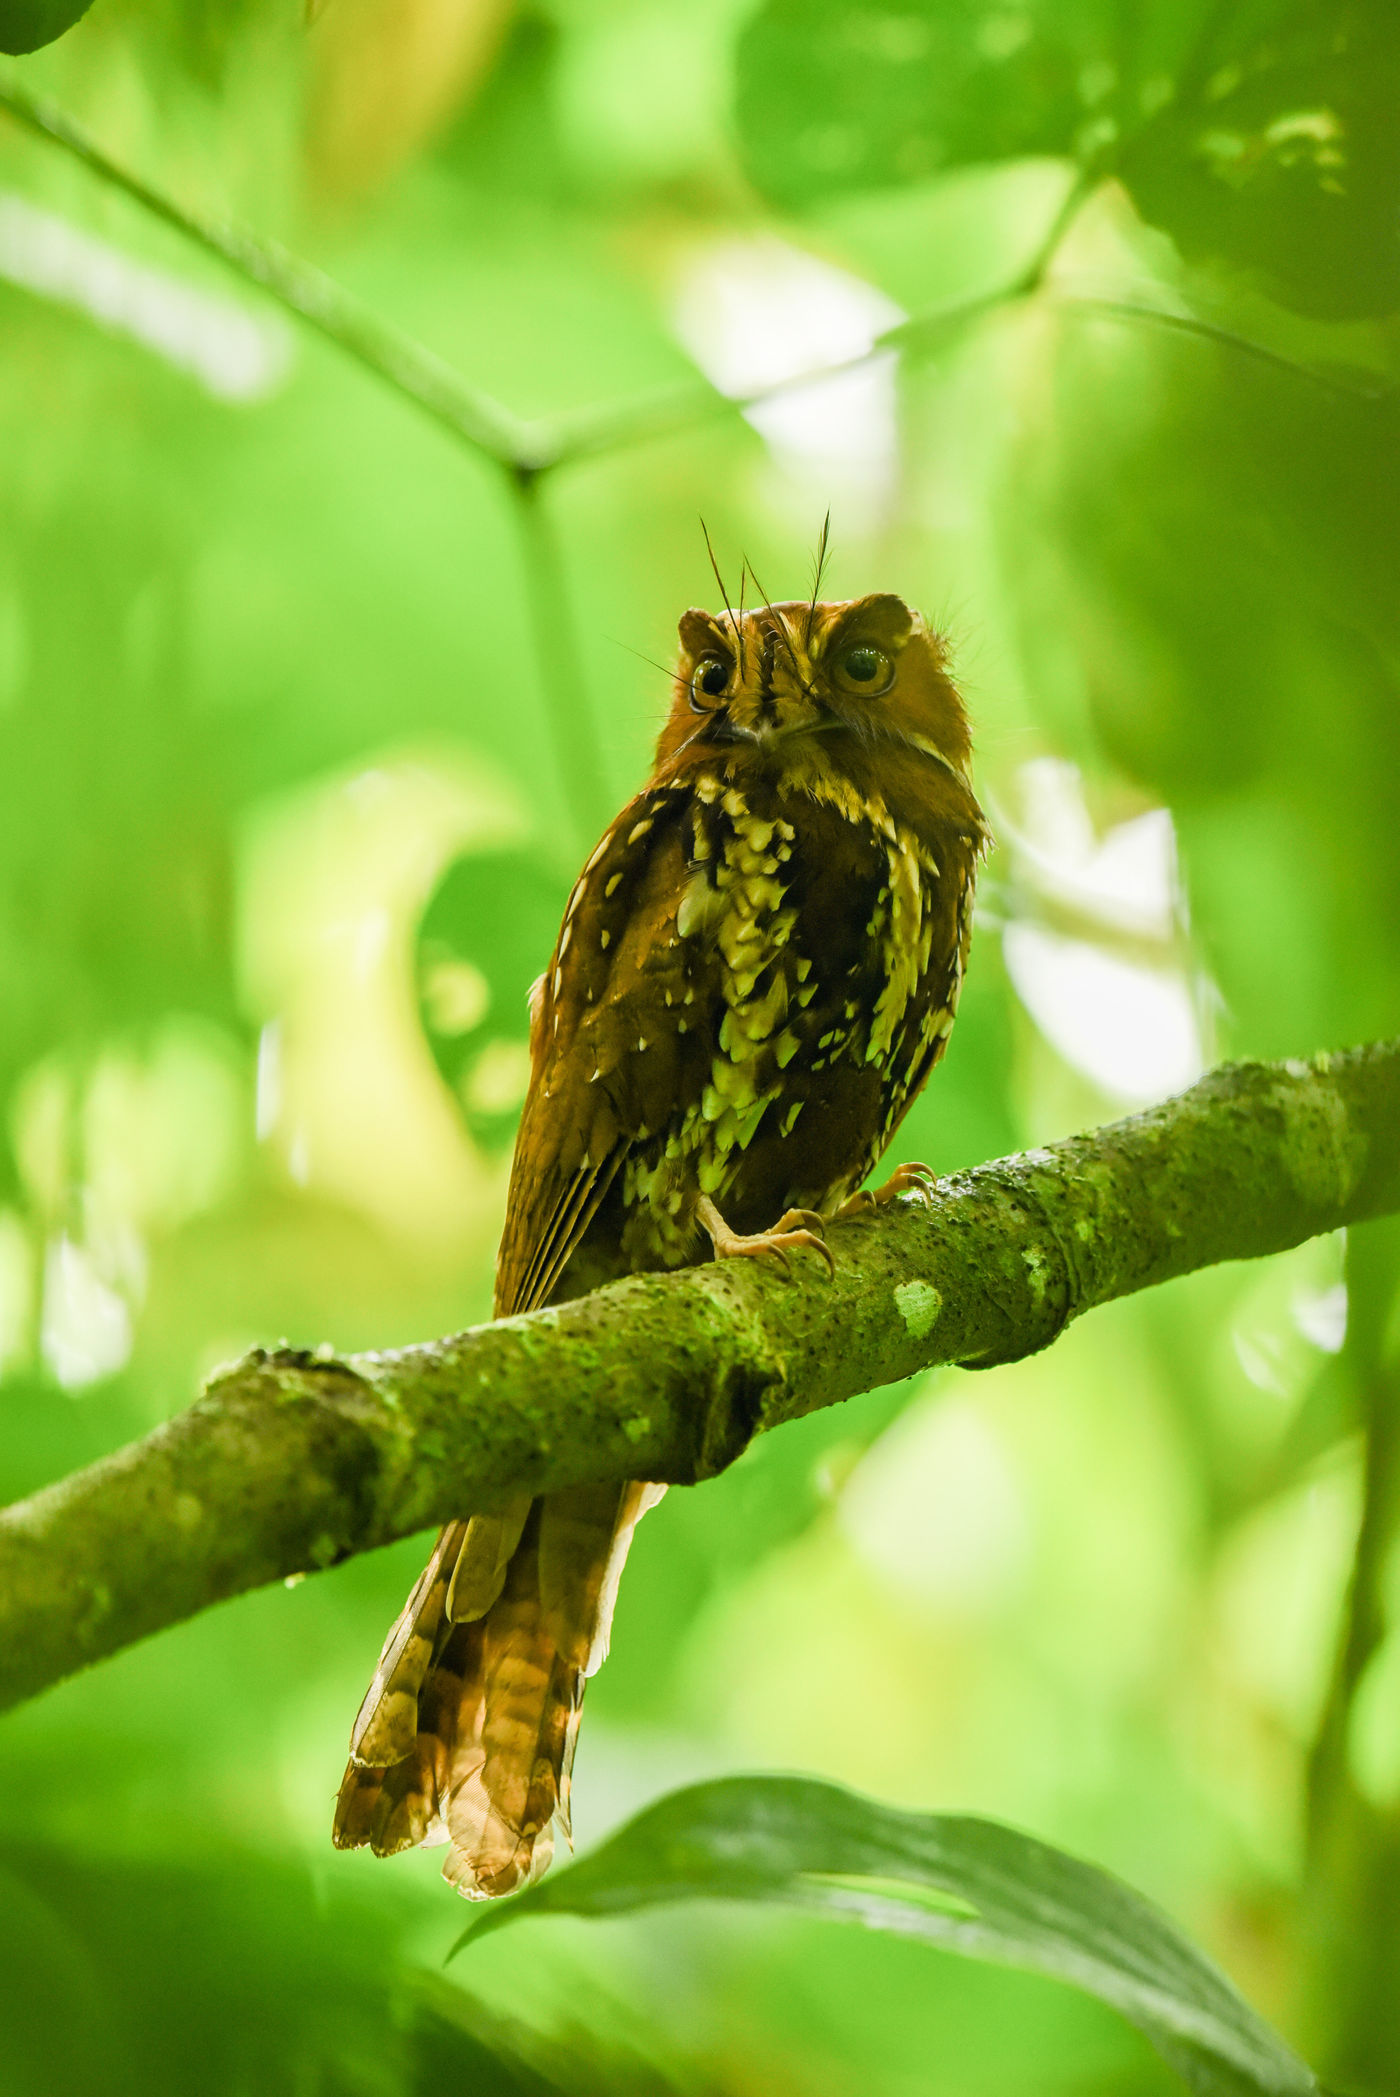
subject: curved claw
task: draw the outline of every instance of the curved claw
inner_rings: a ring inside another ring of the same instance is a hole
[[[928,1165],[920,1161],[912,1161],[898,1167],[881,1187],[875,1190],[861,1190],[850,1197],[837,1208],[831,1221],[843,1221],[864,1216],[887,1205],[905,1193],[914,1193],[926,1201],[931,1200],[938,1187],[937,1176]]]
[[[823,1257],[833,1278],[836,1270],[834,1257],[824,1238],[825,1220],[814,1211],[788,1210],[770,1230],[746,1236],[733,1232],[708,1197],[702,1197],[696,1208],[697,1218],[711,1238],[716,1260],[737,1257],[763,1258],[771,1255],[777,1261],[785,1279],[792,1279],[788,1252],[794,1249],[809,1249]]]
[[[938,1177],[931,1167],[920,1161],[911,1161],[898,1167],[892,1176],[876,1194],[875,1199],[879,1203],[893,1199],[899,1194],[905,1192],[916,1193],[929,1200],[937,1193]]]

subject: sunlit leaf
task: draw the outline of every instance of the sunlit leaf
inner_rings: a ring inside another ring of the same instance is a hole
[[[495,1147],[512,1142],[528,1076],[528,993],[552,951],[567,887],[539,856],[520,851],[467,855],[449,866],[418,928],[418,982],[420,1017],[439,1069],[477,1140]]]
[[[965,1817],[902,1812],[813,1779],[754,1777],[726,1779],[677,1791],[642,1813],[588,1858],[486,1915],[457,1945],[524,1917],[555,1913],[607,1918],[687,1899],[723,1899],[775,1904],[851,1919],[973,1958],[1035,1971],[1095,1995],[1139,2028],[1192,2089],[1215,2097],[1265,2091],[1272,2097],[1302,2097],[1318,2088],[1311,2072],[1248,2006],[1221,1972],[1148,1902],[1110,1875],[1001,1824]]]
[[[1079,77],[1099,40],[1096,9],[1037,7],[992,18],[978,0],[894,0],[828,0],[814,8],[802,0],[771,0],[753,18],[741,47],[738,75],[738,109],[749,166],[762,187],[783,204],[800,205],[820,196],[916,181],[942,169],[984,160],[1070,153],[1091,109]]]
[[[1383,0],[1315,0],[1301,8],[1276,0],[1222,10],[1168,0],[1128,10],[1100,0],[1061,7],[1044,0],[1011,13],[968,0],[831,0],[815,9],[803,0],[770,0],[749,26],[740,62],[738,108],[749,165],[763,189],[787,206],[853,190],[909,183],[966,164],[1040,155],[1065,156],[1125,182],[1143,216],[1172,235],[1188,258],[1225,262],[1297,310],[1329,318],[1387,312],[1400,305],[1400,130],[1393,117],[1400,90],[1400,21]]]

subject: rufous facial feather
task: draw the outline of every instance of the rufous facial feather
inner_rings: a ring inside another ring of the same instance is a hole
[[[964,778],[971,747],[966,713],[948,671],[946,646],[899,597],[879,593],[839,604],[788,602],[739,615],[690,609],[679,620],[681,651],[672,710],[657,747],[657,774],[685,753],[712,754],[729,745],[750,744],[756,760],[771,765],[826,763],[861,777],[906,755],[941,764]],[[820,738],[821,754],[801,746]]]

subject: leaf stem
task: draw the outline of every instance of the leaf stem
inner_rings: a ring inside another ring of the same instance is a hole
[[[540,472],[520,471],[513,478],[514,509],[521,537],[523,566],[541,688],[554,739],[564,798],[579,836],[574,842],[580,851],[590,844],[609,813],[597,733],[570,603],[559,538],[543,497]]]
[[[1143,321],[1201,339],[1273,368],[1301,378],[1337,396],[1365,400],[1379,400],[1394,392],[1394,383],[1379,373],[1366,373],[1358,365],[1354,378],[1342,377],[1343,366],[1334,371],[1304,363],[1236,331],[1194,315],[1124,300],[1056,291],[1055,302],[1063,308],[1126,322]]]
[[[509,469],[531,468],[537,463],[538,439],[532,428],[483,391],[472,387],[432,352],[369,312],[330,278],[273,241],[227,220],[218,220],[178,204],[115,162],[53,101],[33,94],[11,77],[0,80],[0,106],[24,127],[73,156],[93,173],[262,290],[276,302],[411,401],[462,442]]]

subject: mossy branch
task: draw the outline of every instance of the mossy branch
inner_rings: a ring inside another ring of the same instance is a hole
[[[1226,1065],[1180,1097],[1108,1127],[948,1179],[930,1205],[914,1202],[832,1231],[836,1279],[805,1254],[791,1283],[755,1263],[706,1264],[674,1274],[633,1277],[575,1302],[406,1349],[347,1357],[260,1349],[218,1374],[188,1411],[132,1446],[0,1513],[0,1708],[113,1651],[243,1590],[344,1558],[517,1494],[615,1476],[694,1483],[731,1464],[757,1432],[938,1364],[983,1367],[1036,1353],[1085,1310],[1203,1266],[1281,1251],[1320,1233],[1400,1210],[1400,1041],[1302,1063]]]

